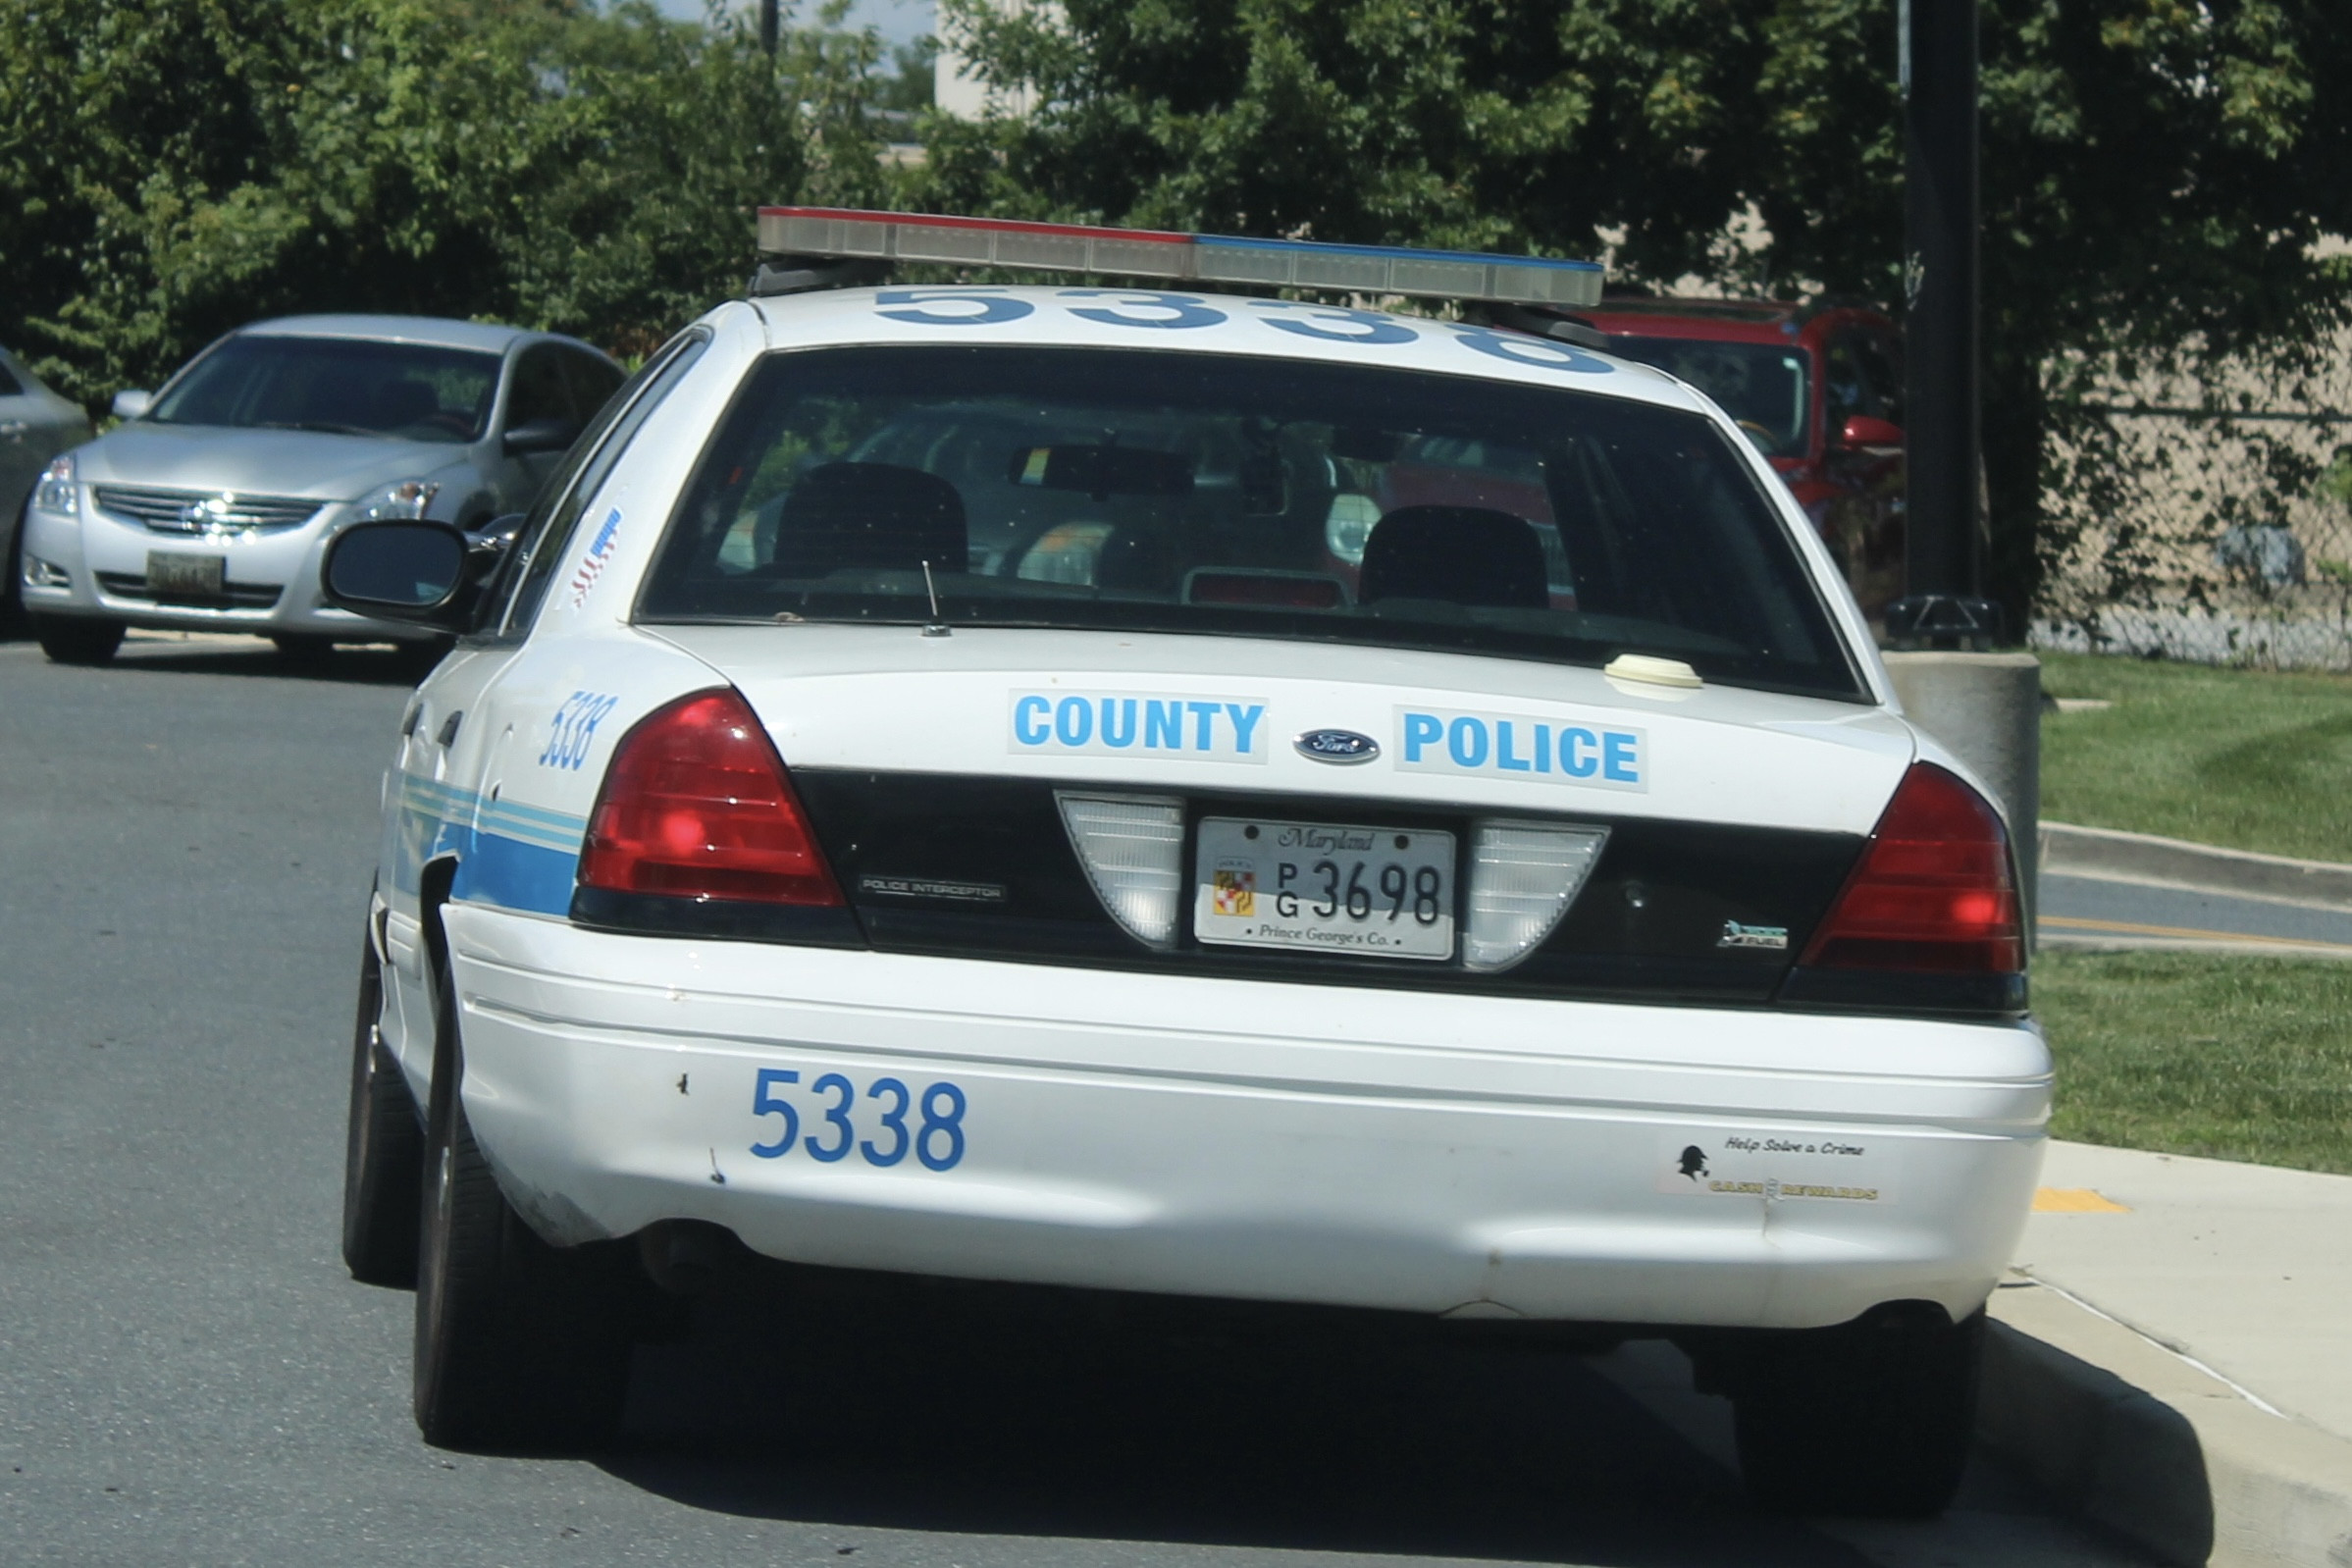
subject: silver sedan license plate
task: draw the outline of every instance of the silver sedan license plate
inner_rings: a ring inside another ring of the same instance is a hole
[[[150,551],[146,558],[146,584],[151,595],[158,598],[218,599],[225,597],[225,569],[227,557],[223,555]]]
[[[1195,935],[1204,943],[1297,949],[1367,956],[1443,961],[1453,957],[1455,842],[1450,833],[1249,818],[1210,817],[1200,822],[1196,862]]]

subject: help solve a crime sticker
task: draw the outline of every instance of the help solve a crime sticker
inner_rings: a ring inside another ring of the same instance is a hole
[[[1901,1145],[1881,1136],[1808,1130],[1776,1131],[1693,1129],[1660,1135],[1655,1190],[1676,1195],[1759,1198],[1771,1201],[1818,1201],[1882,1205],[1895,1202],[1901,1162]]]

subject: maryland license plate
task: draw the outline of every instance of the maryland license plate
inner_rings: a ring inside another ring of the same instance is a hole
[[[145,580],[150,595],[159,599],[220,599],[225,597],[225,569],[227,556],[150,550],[146,558]]]
[[[1200,822],[1196,862],[1195,934],[1201,942],[1438,961],[1451,959],[1454,947],[1455,839],[1447,832],[1213,816]]]

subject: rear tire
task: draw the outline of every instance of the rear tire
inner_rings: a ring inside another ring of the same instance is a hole
[[[1882,1310],[1843,1327],[1763,1336],[1742,1347],[1730,1369],[1737,1439],[1746,1490],[1757,1507],[1780,1513],[1923,1518],[1942,1512],[1958,1490],[1971,1444],[1986,1318],[1981,1310],[1956,1326],[1933,1308],[1919,1311]]]
[[[425,1133],[413,1100],[399,1068],[379,1037],[382,995],[380,963],[372,939],[364,944],[353,1043],[342,1210],[341,1253],[352,1277],[365,1283],[398,1288],[415,1284]]]
[[[290,663],[307,666],[321,665],[329,661],[335,653],[336,644],[333,638],[317,634],[272,634],[272,640],[281,658]]]
[[[402,642],[396,646],[400,671],[420,684],[457,645],[454,637],[438,636],[428,640]]]
[[[417,1283],[413,1398],[414,1417],[426,1440],[436,1446],[577,1453],[606,1443],[619,1428],[629,1369],[631,1325],[623,1255],[608,1244],[559,1250],[537,1236],[508,1204],[470,1130],[460,1092],[464,1061],[446,959],[436,965],[436,1007],[440,1037],[425,1141]]]
[[[5,577],[0,579],[0,641],[11,641],[26,634],[26,618],[22,600],[23,572],[24,521],[20,518],[10,537],[7,549],[0,553],[0,566],[5,566]]]
[[[72,665],[100,665],[112,660],[124,638],[126,627],[121,623],[88,618],[36,615],[30,618],[33,634],[50,662]]]

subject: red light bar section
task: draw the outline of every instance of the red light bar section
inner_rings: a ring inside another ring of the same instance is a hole
[[[1032,268],[1173,279],[1190,277],[1191,235],[1172,233],[825,208],[771,207],[758,210],[758,242],[761,253]]]
[[[758,244],[762,254],[1022,268],[1208,283],[1225,282],[1341,289],[1354,292],[1581,306],[1598,301],[1604,271],[1592,262],[1184,234],[932,215],[824,208],[769,207],[758,210]]]

